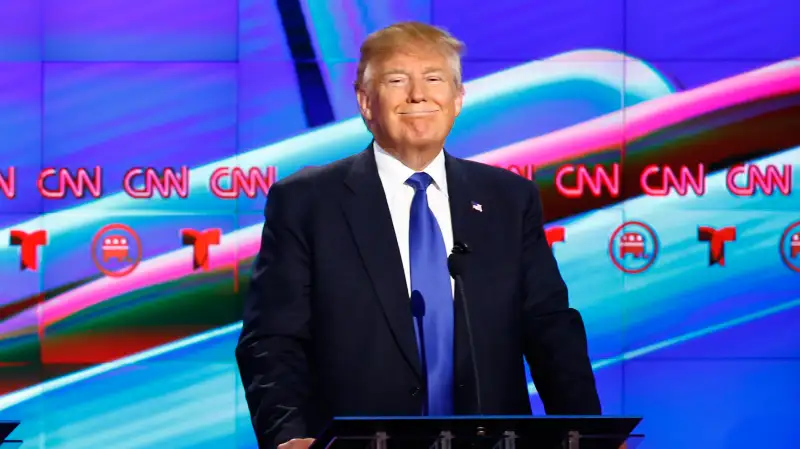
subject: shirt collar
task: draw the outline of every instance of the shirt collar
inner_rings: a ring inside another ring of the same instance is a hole
[[[383,149],[377,142],[373,142],[374,151],[378,172],[387,194],[394,191],[394,189],[405,184],[406,180],[416,172],[407,166]],[[434,186],[447,196],[447,184],[444,152],[442,149],[437,155],[423,171],[427,173],[432,177]]]

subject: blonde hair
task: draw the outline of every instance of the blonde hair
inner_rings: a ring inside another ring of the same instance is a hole
[[[464,44],[445,30],[434,26],[419,22],[410,21],[397,23],[374,32],[369,35],[361,46],[355,86],[357,90],[362,88],[370,82],[371,74],[371,68],[375,62],[386,58],[399,51],[414,49],[432,49],[441,53],[447,58],[455,77],[454,81],[457,87],[461,88],[461,55],[464,49]]]

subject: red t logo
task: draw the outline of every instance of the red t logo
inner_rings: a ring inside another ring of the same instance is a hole
[[[559,242],[565,242],[565,228],[560,226],[557,226],[549,228],[545,231],[546,238],[549,246],[552,249],[554,243]]]
[[[721,266],[725,266],[725,242],[736,241],[736,227],[726,227],[719,230],[706,226],[698,226],[698,240],[702,242],[709,242],[709,266],[716,264]]]
[[[38,230],[29,234],[27,232],[19,230],[11,230],[10,235],[10,246],[20,246],[20,271],[27,269],[32,271],[36,271],[38,266],[37,247],[42,246],[47,244],[47,231],[43,230]]]
[[[193,269],[201,268],[208,271],[209,251],[209,245],[220,245],[221,233],[221,229],[218,228],[208,229],[201,231],[187,228],[179,230],[183,245],[193,245]]]

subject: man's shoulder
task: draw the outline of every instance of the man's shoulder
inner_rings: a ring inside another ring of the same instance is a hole
[[[331,162],[327,164],[316,166],[308,166],[300,169],[288,176],[277,181],[272,187],[284,192],[303,193],[310,194],[316,191],[331,192],[330,187],[343,182],[349,172],[352,165],[355,159],[360,156],[360,152],[348,157]]]
[[[505,195],[527,195],[537,187],[534,182],[524,177],[503,168],[474,161],[459,158],[458,160],[467,174],[470,182],[480,184]]]

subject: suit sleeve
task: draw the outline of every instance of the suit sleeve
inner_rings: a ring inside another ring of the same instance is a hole
[[[236,357],[253,425],[260,448],[271,448],[292,438],[308,437],[304,417],[304,406],[310,394],[309,373],[306,349],[310,338],[309,326],[310,314],[310,272],[309,249],[304,230],[303,215],[309,204],[306,198],[298,198],[299,192],[279,182],[271,187],[268,197],[260,249],[254,264],[250,289],[245,299],[242,330],[236,350]]]
[[[524,291],[523,308],[525,344],[525,353],[535,385],[545,408],[548,415],[594,415],[602,413],[588,353],[586,333],[580,313],[569,306],[568,292],[544,233],[542,210],[539,193],[535,183],[531,183],[530,194],[527,209],[524,215],[523,244],[523,275]]]

